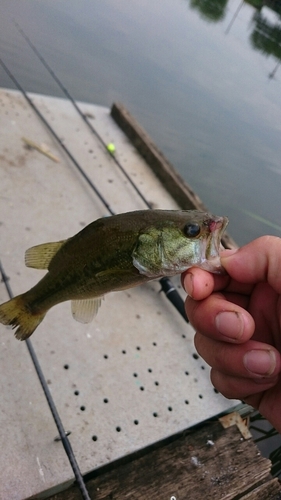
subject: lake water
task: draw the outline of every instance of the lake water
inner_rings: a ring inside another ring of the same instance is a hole
[[[281,26],[280,17],[265,6],[260,12],[251,5],[240,0],[70,0],[0,0],[0,36],[1,56],[26,90],[51,95],[62,96],[61,92],[15,28],[14,20],[18,22],[68,89],[75,99],[110,107],[115,100],[123,102],[185,179],[199,195],[209,210],[230,217],[229,232],[240,245],[264,234],[281,235],[280,205],[281,153]],[[13,87],[11,82],[0,67],[0,86]],[[280,444],[280,436],[272,448]],[[269,453],[268,445],[262,452]],[[260,0],[251,0],[258,5]]]
[[[58,75],[75,99],[111,107],[113,101],[122,101],[198,195],[212,212],[230,216],[229,232],[240,245],[263,234],[281,235],[280,204],[281,158],[281,70],[279,65],[281,54],[280,18],[269,8],[263,7],[260,13],[251,5],[237,0],[107,0],[100,1],[94,0],[0,0],[0,34],[1,56],[26,90],[60,96],[61,92],[14,27],[13,20],[17,21]],[[0,68],[0,86],[13,87],[11,82]]]

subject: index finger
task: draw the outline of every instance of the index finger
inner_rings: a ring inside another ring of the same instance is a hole
[[[182,285],[185,290],[189,296],[196,300],[201,300],[207,298],[212,292],[224,289],[228,285],[230,281],[230,277],[227,275],[223,275],[213,274],[199,268],[193,267],[184,272],[182,276]]]
[[[222,275],[214,274],[196,267],[192,267],[182,274],[182,285],[189,296],[196,300],[202,300],[208,297],[212,292],[224,291],[246,295],[248,295],[253,291],[254,284],[240,282],[232,278],[228,275]]]

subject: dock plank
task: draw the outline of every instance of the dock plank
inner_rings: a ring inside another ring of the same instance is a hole
[[[219,421],[204,424],[204,425],[190,433],[183,434],[171,442],[149,452],[140,458],[127,457],[128,462],[124,464],[112,464],[110,470],[103,473],[103,469],[96,471],[95,476],[86,483],[90,496],[98,500],[112,499],[117,500],[128,498],[135,500],[181,500],[186,499],[201,500],[207,496],[209,500],[232,500],[237,499],[252,500],[281,499],[281,488],[277,479],[270,476],[271,462],[267,459],[263,458],[252,439],[244,441],[238,428],[235,425],[224,430]],[[68,491],[51,497],[50,500],[80,500],[80,493],[76,486],[72,486]]]

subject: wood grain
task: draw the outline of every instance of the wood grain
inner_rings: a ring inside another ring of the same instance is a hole
[[[240,499],[254,500],[281,499],[281,489],[277,479],[273,479],[270,475],[271,462],[267,459],[263,458],[252,440],[243,440],[236,425],[224,430],[219,422],[206,423],[201,429],[177,438],[172,442],[150,452],[139,458],[128,457],[129,461],[123,465],[111,464],[111,469],[104,473],[102,470],[96,471],[96,476],[87,482],[87,488],[92,499],[99,500],[122,500],[126,499],[135,500],[201,500],[206,498],[210,500],[235,500]],[[81,498],[77,486],[72,486],[68,491],[52,497],[52,500],[77,500]]]

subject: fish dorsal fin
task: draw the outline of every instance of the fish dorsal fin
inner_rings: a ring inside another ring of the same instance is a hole
[[[101,296],[96,298],[80,300],[75,300],[71,301],[71,309],[73,318],[77,321],[84,323],[90,323],[96,315],[101,304]]]
[[[40,269],[48,269],[50,263],[53,257],[67,240],[63,240],[56,242],[46,243],[29,248],[25,253],[25,266]]]

